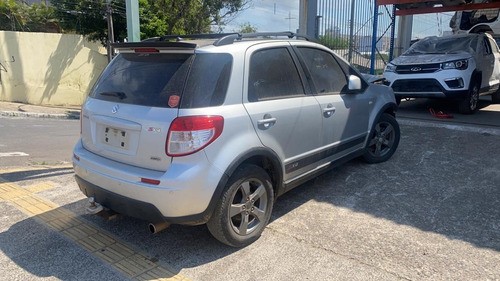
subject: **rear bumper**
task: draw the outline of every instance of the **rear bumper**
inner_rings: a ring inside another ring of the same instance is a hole
[[[216,169],[206,159],[204,155],[193,161],[197,165],[192,166],[181,163],[172,163],[167,172],[153,171],[136,167],[113,161],[97,155],[87,150],[78,142],[74,150],[73,164],[78,185],[82,192],[88,197],[94,197],[96,202],[119,213],[155,223],[163,221],[176,224],[184,224],[193,225],[205,223],[209,218],[219,195],[219,184],[225,183],[226,175]],[[142,177],[160,180],[160,185],[145,184],[141,182]]]
[[[76,175],[75,174],[75,179],[81,191],[88,197],[94,197],[95,201],[107,208],[111,209],[119,213],[151,222],[159,222],[167,220],[156,207],[152,204],[133,199],[111,192],[89,182]]]

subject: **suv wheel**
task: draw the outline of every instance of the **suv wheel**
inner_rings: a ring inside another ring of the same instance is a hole
[[[492,94],[492,103],[499,104],[500,102],[500,88]]]
[[[216,208],[207,224],[209,230],[216,239],[230,246],[237,247],[242,247],[250,244],[259,238],[270,218],[274,199],[274,194],[273,189],[269,175],[260,167],[253,165],[243,165],[237,169],[229,179],[222,197],[217,204]]]
[[[400,129],[398,124],[395,118],[391,114],[384,113],[375,124],[374,128],[370,136],[363,159],[369,163],[378,163],[386,161],[393,155],[397,148],[399,143],[400,137]]]
[[[479,85],[478,81],[474,81],[470,87],[469,91],[466,98],[460,102],[459,107],[459,112],[463,114],[472,114],[476,112],[478,108],[479,92]]]

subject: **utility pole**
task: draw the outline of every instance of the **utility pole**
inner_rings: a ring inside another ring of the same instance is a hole
[[[354,34],[353,30],[354,28],[355,4],[355,0],[351,0],[351,12],[350,19],[349,38],[349,45],[348,62],[351,63],[352,61],[353,54],[354,48]]]
[[[126,0],[127,25],[128,41],[131,42],[139,42],[140,40],[140,32],[139,15],[139,11],[138,0]]]
[[[297,19],[293,17],[291,17],[291,11],[289,11],[289,14],[287,18],[284,18],[289,21],[289,27],[288,31],[292,31],[291,28],[291,20],[293,19]]]
[[[112,14],[111,0],[107,0],[106,10],[106,14],[108,29],[108,38],[107,47],[108,59],[108,63],[112,60],[113,56],[113,50],[112,43],[114,43],[114,32]]]

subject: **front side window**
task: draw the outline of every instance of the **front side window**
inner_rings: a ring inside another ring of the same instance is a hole
[[[306,65],[309,71],[317,93],[321,95],[326,94],[338,94],[346,87],[347,83],[346,75],[340,66],[331,54],[325,51],[317,49],[303,47],[299,49],[304,59]]]
[[[298,96],[304,96],[305,94],[301,80],[297,69],[290,53],[287,48],[274,48],[257,51],[251,56],[248,91],[248,98],[250,102],[265,100],[275,99]]]

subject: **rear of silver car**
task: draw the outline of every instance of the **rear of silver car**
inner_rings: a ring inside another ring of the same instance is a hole
[[[227,54],[195,54],[196,45],[164,43],[160,44],[138,45],[132,49],[129,43],[104,71],[82,107],[81,138],[75,146],[73,160],[77,181],[83,193],[104,206],[127,215],[156,222],[167,220],[172,222],[193,224],[202,223],[198,217],[190,221],[191,216],[203,214],[223,174],[211,164],[200,150],[215,140],[221,133],[224,120],[222,116],[179,116],[180,110],[213,106],[222,104],[229,79],[227,73],[231,67],[231,56]],[[201,69],[207,69],[208,64],[212,70],[202,82],[199,77]]]

